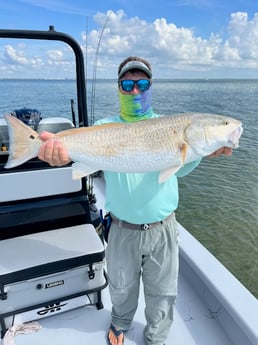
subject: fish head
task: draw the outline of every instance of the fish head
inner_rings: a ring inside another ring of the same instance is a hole
[[[199,114],[191,123],[186,130],[186,139],[188,143],[195,152],[200,156],[206,156],[214,152],[220,148],[223,147],[237,148],[239,144],[239,140],[243,132],[242,122],[234,118],[221,115],[207,114]]]

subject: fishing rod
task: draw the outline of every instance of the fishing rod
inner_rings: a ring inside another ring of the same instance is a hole
[[[95,121],[94,119],[95,111],[96,88],[97,70],[97,66],[99,51],[101,43],[102,38],[110,16],[111,15],[111,11],[109,11],[104,24],[101,31],[95,55],[94,63],[93,68],[93,74],[91,92],[91,98],[90,117],[90,121],[89,125],[93,125]],[[94,208],[94,206],[96,203],[96,198],[93,189],[94,184],[93,183],[93,177],[99,175],[97,174],[101,174],[101,172],[98,172],[88,177],[88,186],[87,188],[88,192],[88,196],[90,205]],[[88,49],[87,40],[88,34],[87,36],[88,28],[88,22],[87,20],[86,27],[86,56]],[[87,66],[87,55],[85,59],[86,63],[86,66]],[[86,71],[87,71],[87,67],[86,67]]]
[[[111,15],[111,11],[109,11],[104,24],[101,31],[96,51],[94,63],[93,68],[92,88],[91,91],[91,108],[90,115],[91,113],[90,120],[90,121],[91,126],[94,122],[95,104],[96,92],[96,88],[97,70],[97,66],[100,46],[102,38],[110,16]]]

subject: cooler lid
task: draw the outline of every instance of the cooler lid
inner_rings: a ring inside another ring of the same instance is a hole
[[[104,257],[104,247],[93,225],[89,224],[85,224],[76,226],[47,231],[0,241],[0,285],[31,278],[62,271],[68,269],[101,261]]]

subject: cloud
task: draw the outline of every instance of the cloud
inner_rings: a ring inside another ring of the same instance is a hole
[[[129,18],[122,9],[115,12],[111,11],[97,13],[94,18],[96,28],[87,33],[82,32],[80,40],[81,46],[87,56],[88,71],[92,71],[95,63],[97,62],[97,78],[116,78],[116,70],[120,62],[128,56],[133,55],[141,56],[149,59],[153,66],[155,76],[162,78],[169,78],[208,75],[216,76],[217,71],[222,76],[229,75],[231,70],[234,78],[236,70],[250,73],[258,68],[258,13],[254,14],[253,18],[248,18],[248,14],[244,12],[232,13],[229,19],[227,28],[223,36],[218,33],[211,33],[207,39],[197,35],[193,29],[188,27],[179,27],[163,18],[157,18],[152,23],[135,16]],[[44,78],[47,72],[42,66],[52,66],[48,74],[54,73],[53,77],[60,77],[60,71],[64,71],[62,77],[66,78],[74,77],[74,59],[69,48],[54,47],[53,49],[46,48],[39,50],[33,55],[25,45],[6,45],[3,52],[0,56],[0,69],[5,70],[7,65],[10,71],[19,69],[23,71],[30,65],[33,70],[44,71]],[[28,76],[31,70],[27,69]]]
[[[241,59],[246,60],[256,60],[258,57],[258,13],[255,13],[254,18],[248,21],[248,14],[243,12],[239,12],[231,14],[231,18],[229,24],[228,30],[230,35],[228,40],[228,44],[233,48],[237,50]]]
[[[37,57],[33,58],[28,58],[26,55],[25,51],[23,50],[24,46],[18,44],[16,48],[11,45],[5,45],[4,48],[3,56],[2,61],[0,59],[0,70],[6,73],[6,75],[10,76],[11,77],[17,77],[19,73],[23,73],[23,76],[27,73],[28,69],[32,70],[37,69],[40,65],[41,67],[42,62],[41,58]]]
[[[64,57],[64,55],[62,51],[60,50],[48,50],[46,54],[50,60],[62,61]]]
[[[74,78],[75,70],[74,66],[75,64],[74,57],[70,47],[61,44],[63,48],[50,49],[52,50],[42,49],[38,50],[38,48],[31,49],[31,44],[23,44],[11,45],[9,44],[4,46],[2,57],[0,53],[0,70],[6,73],[9,77],[36,78],[48,78],[46,77],[59,78],[61,74],[63,78]]]
[[[5,48],[4,55],[4,59],[7,64],[27,65],[29,64],[29,60],[24,56],[24,52],[21,50],[17,51],[14,47],[10,45],[6,45]]]
[[[170,69],[172,77],[173,70],[178,70],[187,69],[196,71],[228,66],[230,68],[258,68],[258,13],[256,13],[252,19],[248,19],[247,13],[239,12],[231,14],[225,39],[218,33],[211,33],[210,37],[207,39],[195,35],[194,29],[183,27],[177,27],[174,23],[170,23],[164,18],[159,18],[152,22],[145,21],[136,16],[129,19],[123,9],[116,12],[98,13],[94,18],[95,22],[99,25],[99,29],[91,31],[87,38],[87,43],[90,51],[93,55],[96,50],[99,43],[101,29],[106,25],[100,44],[99,60],[105,62],[104,67],[109,61],[112,66],[111,61],[119,63],[121,59],[129,55],[134,55],[143,56],[151,60],[159,69],[162,73],[162,65],[164,71]]]

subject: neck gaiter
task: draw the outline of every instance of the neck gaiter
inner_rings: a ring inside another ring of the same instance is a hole
[[[129,122],[134,122],[142,120],[147,118],[151,118],[153,113],[151,105],[151,101],[152,87],[149,88],[149,89],[141,93],[134,95],[130,95],[121,93],[119,89],[120,111],[120,116],[124,121]]]

